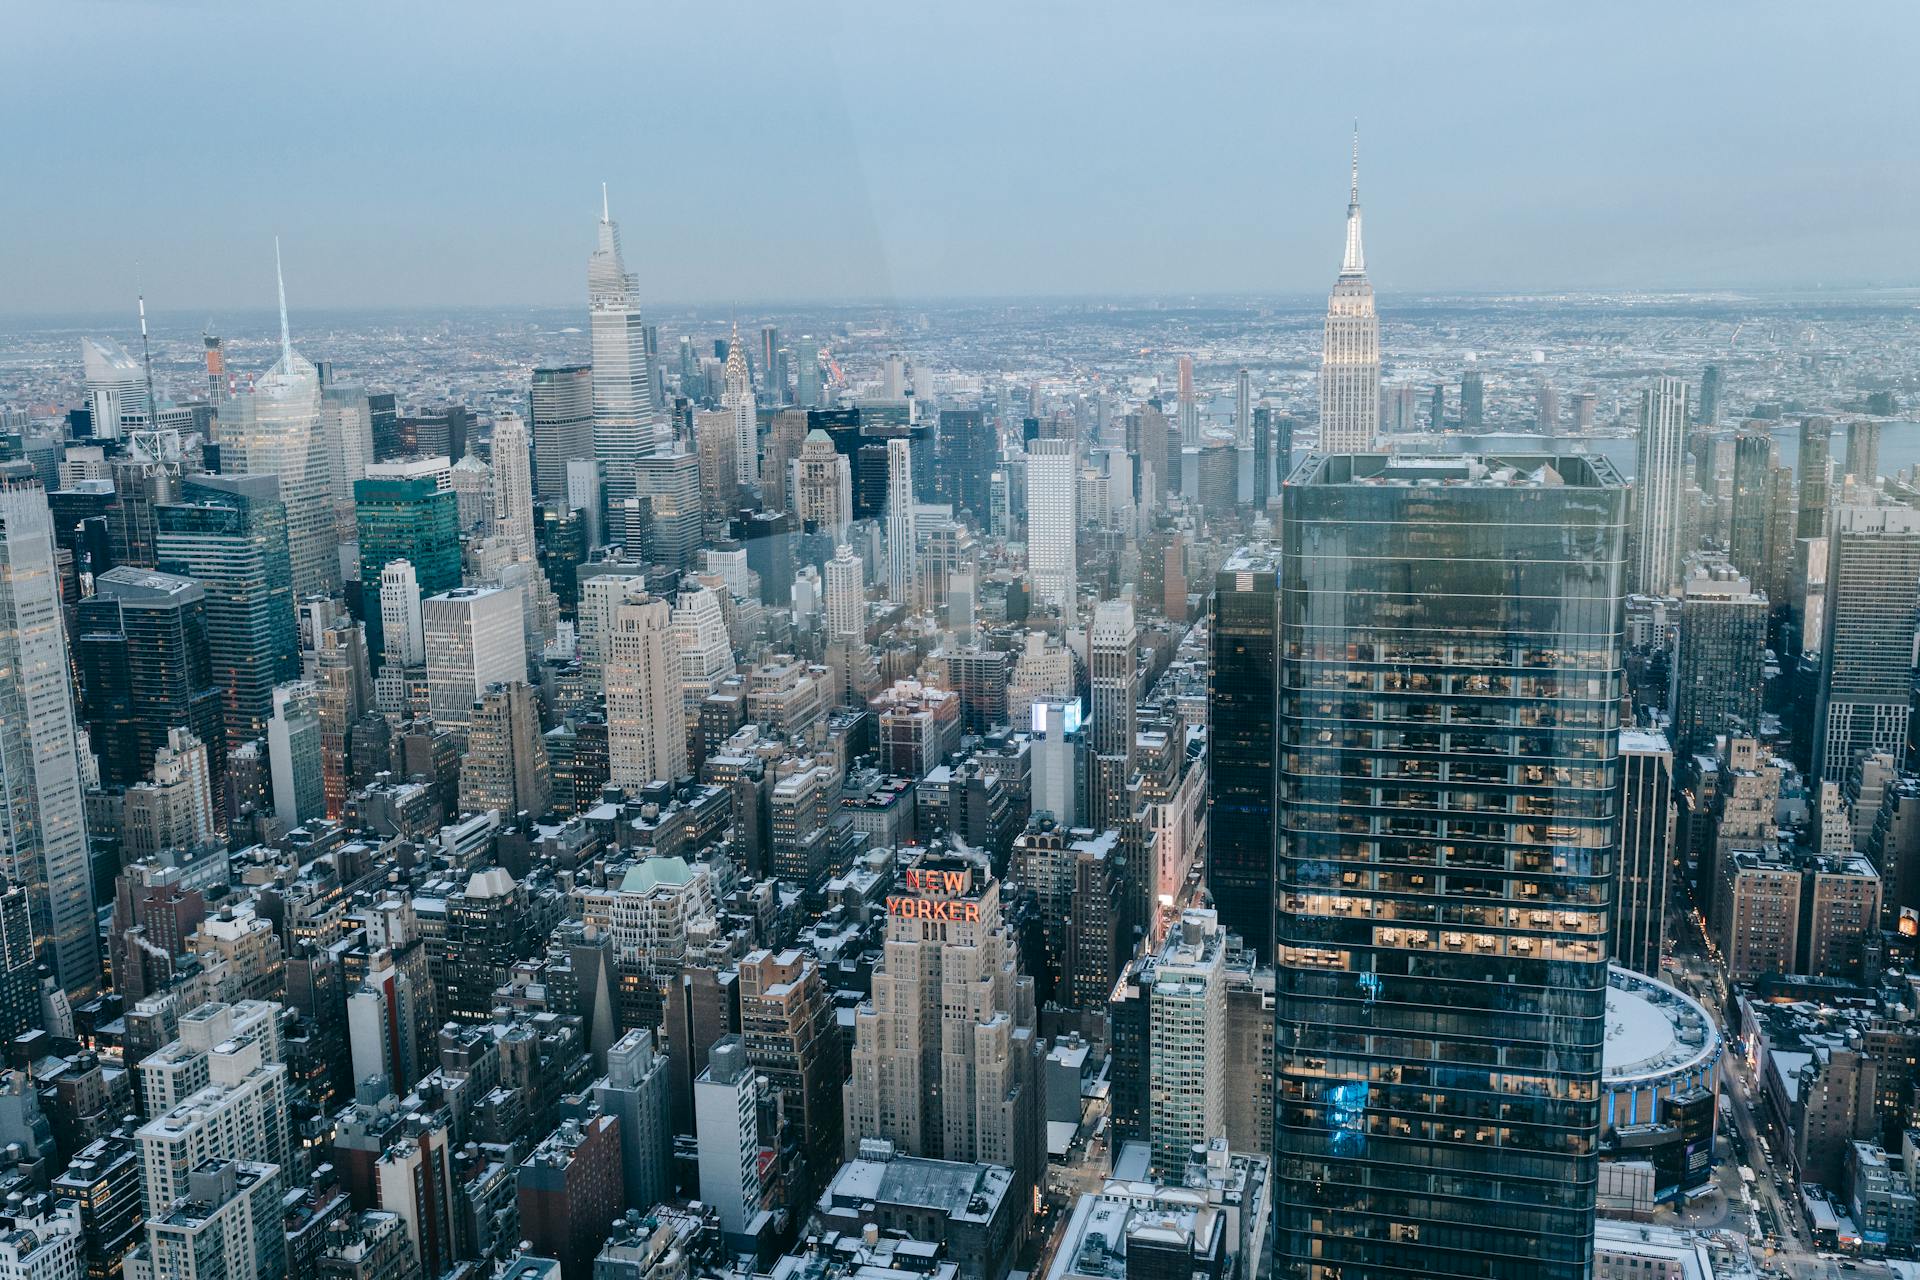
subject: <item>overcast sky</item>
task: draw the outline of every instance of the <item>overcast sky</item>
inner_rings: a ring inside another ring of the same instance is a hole
[[[645,297],[664,303],[1006,294],[1324,292],[1339,262],[1350,122],[1359,116],[1369,267],[1381,291],[1920,284],[1920,6],[1574,3],[1497,4],[929,2],[437,3],[13,0],[0,6],[0,312],[119,310],[137,287],[167,309],[272,304],[272,235],[282,236],[293,306],[555,303],[580,299],[604,179]]]

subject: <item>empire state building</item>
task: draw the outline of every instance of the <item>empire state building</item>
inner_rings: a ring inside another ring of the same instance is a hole
[[[1365,272],[1358,187],[1358,139],[1355,131],[1352,179],[1343,262],[1330,296],[1325,326],[1320,391],[1320,453],[1368,452],[1374,448],[1379,428],[1379,330],[1372,287]]]

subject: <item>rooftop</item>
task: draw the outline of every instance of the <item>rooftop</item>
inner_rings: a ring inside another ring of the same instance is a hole
[[[1350,485],[1438,488],[1618,488],[1625,484],[1611,462],[1595,454],[1501,454],[1420,455],[1402,454],[1315,454],[1299,466],[1288,479],[1288,487]]]
[[[1616,1086],[1661,1078],[1710,1063],[1721,1051],[1721,1038],[1702,1005],[1666,983],[1611,965],[1606,1002],[1606,1037],[1603,1072],[1607,1085]]]

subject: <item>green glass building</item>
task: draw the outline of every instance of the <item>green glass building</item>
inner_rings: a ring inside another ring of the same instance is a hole
[[[1278,658],[1280,763],[1276,859],[1275,1276],[1298,1280],[1398,1280],[1410,1276],[1521,1280],[1588,1280],[1592,1267],[1608,957],[1619,836],[1621,663],[1626,487],[1606,460],[1583,456],[1401,457],[1333,454],[1304,461],[1285,484]]]
[[[462,585],[462,562],[456,499],[451,489],[440,489],[433,474],[401,477],[369,477],[354,482],[361,587],[361,620],[364,624],[370,668],[378,672],[384,650],[380,603],[380,584],[383,567],[398,559],[412,563],[422,599]]]

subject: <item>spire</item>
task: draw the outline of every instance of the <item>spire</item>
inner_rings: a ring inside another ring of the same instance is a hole
[[[287,370],[291,373],[293,361],[293,350],[291,346],[289,323],[279,241],[276,235],[275,240],[276,270],[283,354],[283,360]]]
[[[1359,203],[1358,188],[1358,126],[1356,118],[1354,122],[1352,145],[1352,163],[1351,176],[1350,207],[1357,207]]]
[[[607,183],[603,181],[603,209],[602,222],[611,222],[610,213],[610,207]],[[1357,140],[1356,142],[1356,153],[1357,151]]]
[[[1350,196],[1347,219],[1347,230],[1345,248],[1340,274],[1345,277],[1364,276],[1365,270],[1362,242],[1361,215],[1358,191],[1358,131],[1356,119],[1354,128]]]

